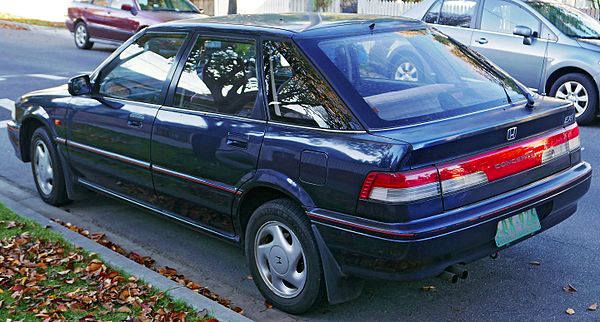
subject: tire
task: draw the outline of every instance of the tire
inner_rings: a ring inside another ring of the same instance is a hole
[[[408,52],[403,51],[395,54],[392,60],[392,66],[394,66],[391,75],[390,74],[391,79],[404,81],[409,82],[417,82],[422,81],[423,73],[423,68],[418,57],[413,54]]]
[[[598,106],[599,102],[598,97],[598,91],[593,80],[586,75],[579,73],[568,73],[557,79],[553,84],[550,91],[550,96],[570,100],[574,103],[577,110],[576,115],[576,119],[578,123],[583,125],[592,123],[595,119],[598,111]],[[585,96],[587,99],[585,107],[582,106],[584,101],[580,100]]]
[[[63,172],[62,166],[59,159],[58,153],[47,131],[43,126],[35,130],[31,138],[30,151],[32,172],[37,190],[42,200],[47,203],[56,206],[63,205],[69,201],[66,190],[65,178]]]
[[[308,218],[301,208],[289,199],[277,199],[266,203],[261,206],[252,214],[247,227],[245,237],[245,249],[249,267],[255,283],[262,295],[275,307],[283,311],[294,314],[299,314],[320,306],[324,301],[326,296],[322,265],[317,245],[311,230]],[[281,238],[275,238],[276,232],[281,232]],[[300,246],[300,254],[298,255],[297,246]],[[295,285],[288,281],[294,280]],[[261,248],[267,251],[260,252]],[[294,257],[299,258],[294,262]]]
[[[87,50],[92,48],[94,43],[89,41],[89,32],[86,24],[85,23],[80,21],[75,25],[74,32],[74,39],[76,46],[80,49],[82,49]]]

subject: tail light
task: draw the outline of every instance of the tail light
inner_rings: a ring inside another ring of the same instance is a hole
[[[387,202],[402,203],[426,199],[441,195],[438,172],[434,166],[422,169],[411,171],[398,173],[376,172],[370,173],[365,180],[361,189],[360,198]]]
[[[574,124],[563,130],[553,132],[547,135],[466,159],[461,161],[444,164],[437,167],[429,167],[412,171],[391,173],[379,172],[373,172],[368,175],[363,184],[360,194],[361,199],[375,200],[396,203],[405,203],[427,199],[471,188],[504,178],[523,171],[539,166],[565,155],[580,148],[579,133],[578,126]]]

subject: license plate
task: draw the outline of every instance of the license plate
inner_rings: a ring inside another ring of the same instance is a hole
[[[541,229],[541,225],[535,208],[534,208],[498,222],[496,235],[495,238],[496,245],[499,247],[503,246]]]

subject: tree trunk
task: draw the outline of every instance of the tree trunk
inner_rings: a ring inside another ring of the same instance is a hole
[[[228,10],[228,14],[237,14],[237,0],[229,0]]]

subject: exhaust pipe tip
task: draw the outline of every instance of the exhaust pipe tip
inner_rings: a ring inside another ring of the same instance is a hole
[[[451,265],[453,266],[449,266],[446,270],[452,273],[457,275],[460,279],[464,279],[468,278],[468,270],[462,265]]]
[[[459,276],[453,273],[446,270],[447,271],[442,272],[438,277],[451,283],[454,284],[458,282]]]

